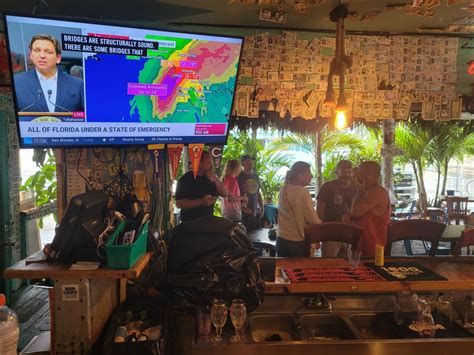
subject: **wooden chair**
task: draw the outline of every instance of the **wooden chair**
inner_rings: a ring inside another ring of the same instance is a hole
[[[446,225],[435,221],[420,219],[414,219],[410,220],[394,221],[388,226],[388,240],[384,255],[391,256],[392,243],[403,240],[420,240],[431,244],[430,250],[426,253],[434,257],[438,249],[438,245]]]
[[[448,218],[446,210],[442,208],[432,207],[428,207],[426,211],[426,216],[431,220],[447,224],[448,222]]]
[[[463,221],[465,225],[468,214],[468,197],[454,196],[446,196],[447,207],[447,211],[449,223],[454,220],[456,224],[459,224],[459,221]]]
[[[461,255],[461,249],[464,247],[468,247],[468,256],[469,254],[469,246],[474,246],[474,227],[466,229],[462,232],[462,233],[455,246],[452,252],[453,256],[457,256]]]
[[[357,226],[351,224],[335,222],[322,222],[324,223],[315,224],[305,228],[305,239],[306,249],[310,254],[310,245],[318,242],[337,241],[351,244],[351,249],[357,248],[363,229]]]

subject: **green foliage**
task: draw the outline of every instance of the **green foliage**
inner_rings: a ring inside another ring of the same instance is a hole
[[[20,191],[33,191],[36,202],[36,206],[40,206],[55,201],[57,196],[56,164],[55,158],[52,149],[35,149],[33,160],[36,164],[39,170],[33,175],[28,178],[20,187]],[[43,226],[43,218],[39,218],[38,223],[41,229]]]
[[[332,180],[336,179],[336,167],[340,160],[347,159],[343,154],[337,152],[332,154],[331,154],[325,159],[322,172],[323,182],[331,181]]]
[[[321,149],[323,161],[323,168],[320,173],[323,178],[323,182],[335,179],[335,167],[340,160],[345,159],[355,160],[364,158],[368,153],[363,154],[364,149],[368,149],[362,140],[355,134],[349,131],[338,131],[332,130],[326,126],[321,130]],[[272,148],[276,150],[286,150],[297,147],[303,151],[310,154],[314,157],[313,161],[308,163],[311,163],[313,175],[318,176],[315,165],[316,157],[316,135],[288,134],[277,139],[271,143]],[[353,155],[351,159],[344,155],[344,151]]]
[[[242,132],[232,131],[229,136],[228,143],[224,148],[222,166],[230,159],[236,159],[240,160],[241,156],[247,154],[255,158],[254,165],[254,169],[261,181],[261,191],[263,199],[275,202],[278,200],[278,193],[284,179],[278,174],[278,170],[283,167],[289,167],[291,163],[291,159],[280,152],[277,151],[270,146],[265,146],[262,140],[253,139],[251,135],[246,132]]]
[[[350,155],[346,158],[352,162],[354,166],[359,166],[362,162],[367,161],[375,161],[381,164],[382,158],[380,152],[382,145],[382,130],[373,128],[369,129],[362,125],[361,125],[356,128],[355,134],[360,137],[359,139],[363,142],[362,147],[358,147],[358,149],[351,149],[349,154]]]

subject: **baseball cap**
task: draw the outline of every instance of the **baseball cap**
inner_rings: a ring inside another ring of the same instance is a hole
[[[254,160],[255,160],[255,158],[247,154],[245,156],[244,154],[241,158],[241,160],[242,162],[249,159]]]

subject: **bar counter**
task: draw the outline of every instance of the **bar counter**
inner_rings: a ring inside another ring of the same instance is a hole
[[[425,267],[446,278],[444,281],[407,281],[307,282],[282,284],[266,282],[265,287],[265,299],[262,305],[248,315],[250,324],[253,317],[272,316],[292,317],[298,326],[298,320],[305,316],[326,315],[344,318],[356,335],[356,339],[315,341],[302,338],[289,341],[268,341],[258,342],[253,339],[251,324],[247,327],[245,340],[240,343],[233,343],[229,341],[232,331],[225,335],[225,340],[220,344],[199,341],[188,332],[189,349],[182,354],[203,355],[215,355],[224,353],[228,355],[276,355],[299,354],[304,355],[317,354],[338,355],[342,354],[361,355],[381,354],[385,355],[452,354],[472,355],[474,350],[474,329],[469,331],[473,336],[462,337],[458,336],[448,337],[422,338],[370,337],[360,328],[354,327],[353,316],[358,315],[376,314],[373,312],[390,312],[394,309],[387,303],[379,301],[391,299],[397,291],[406,290],[433,293],[453,290],[464,295],[474,291],[474,257],[408,257],[403,258],[386,258],[385,262],[413,263]],[[318,268],[350,268],[349,262],[342,259],[298,258],[276,258],[276,267],[291,269]],[[304,306],[303,298],[326,292],[331,293],[332,307],[328,309],[311,309]],[[281,327],[282,321],[272,317],[271,329]],[[371,263],[373,259],[361,260],[361,265],[366,262]],[[379,310],[380,305],[387,307]]]
[[[447,279],[443,281],[378,281],[330,282],[326,281],[282,284],[265,282],[265,294],[271,294],[311,293],[320,292],[362,293],[379,292],[395,292],[407,289],[414,291],[464,290],[474,290],[474,258],[468,256],[454,257],[450,256],[444,257],[435,257],[424,256],[420,257],[390,258],[385,258],[385,262],[412,262],[424,266]],[[282,268],[346,268],[350,267],[349,263],[344,259],[320,258],[276,258],[276,266]],[[366,262],[373,262],[373,259],[361,260],[361,265]]]

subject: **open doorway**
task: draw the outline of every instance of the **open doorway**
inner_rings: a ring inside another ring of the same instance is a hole
[[[55,200],[55,186],[50,186],[56,183],[54,157],[51,152],[46,154],[44,158],[38,158],[38,152],[36,156],[34,149],[20,149],[20,173],[21,179],[20,208],[22,212],[44,205]],[[30,252],[41,249],[46,243],[51,243],[54,237],[56,222],[53,213],[49,213],[40,218],[27,218],[22,222],[26,224],[27,235]],[[39,160],[42,164],[38,165],[35,160]],[[36,173],[36,181],[34,180]]]

